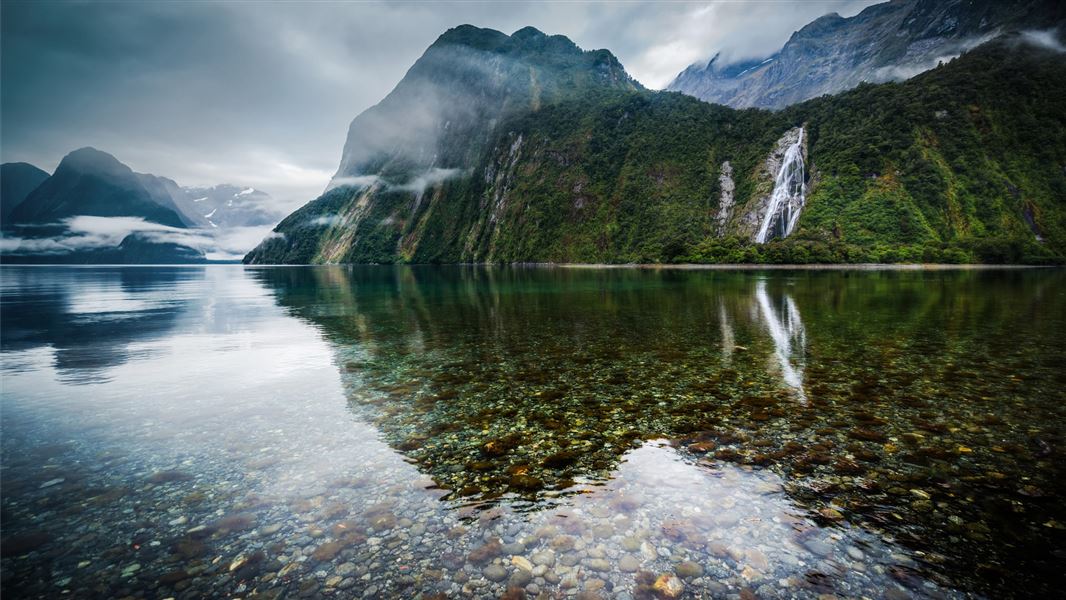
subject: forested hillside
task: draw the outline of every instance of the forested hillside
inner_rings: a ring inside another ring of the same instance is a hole
[[[1066,65],[1060,52],[1029,45],[1016,36],[1001,38],[907,82],[863,86],[837,96],[825,96],[781,111],[735,110],[678,94],[615,86],[589,86],[525,110],[509,111],[483,139],[471,140],[466,162],[451,164],[447,177],[422,177],[411,167],[407,183],[391,184],[377,176],[337,186],[284,220],[273,235],[245,258],[250,263],[377,262],[1001,262],[1059,262],[1066,253]],[[791,236],[764,244],[753,243],[753,227],[763,216],[785,141],[795,138],[802,127],[806,204]]]

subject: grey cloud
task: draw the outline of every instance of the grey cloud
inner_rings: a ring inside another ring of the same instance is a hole
[[[345,186],[361,188],[369,187],[379,182],[380,178],[376,175],[361,175],[359,176],[342,176],[334,177],[330,182],[329,189]]]
[[[6,0],[0,5],[0,94],[1,160],[26,161],[52,171],[63,154],[89,144],[115,154],[137,171],[167,176],[188,187],[230,183],[265,189],[289,210],[319,195],[336,170],[350,119],[381,100],[441,32],[465,22],[510,33],[526,25],[568,36],[584,49],[610,48],[639,81],[660,88],[689,63],[730,47],[739,56],[769,54],[808,20],[830,11],[854,14],[870,0],[815,0],[810,2],[610,3],[420,3],[26,2]]]
[[[385,182],[377,175],[342,176],[335,177],[331,180],[329,188],[333,189],[338,187],[347,186],[358,188],[365,188],[380,184],[386,187],[390,190],[414,193],[419,196],[428,188],[439,184],[447,180],[468,174],[466,170],[454,168],[432,168],[403,183],[392,184]]]
[[[881,68],[875,72],[874,81],[904,80],[936,67],[941,62],[947,62],[976,47],[996,37],[1000,32],[996,31],[980,36],[976,36],[959,41],[949,47],[944,48],[944,54],[940,56],[921,62],[904,65],[895,65]],[[1021,32],[1018,40],[1023,43],[1058,52],[1066,52],[1066,47],[1059,40],[1057,30],[1052,29],[1046,30],[1030,30]]]
[[[310,220],[308,224],[314,227],[329,227],[340,223],[343,219],[337,215],[322,215]]]

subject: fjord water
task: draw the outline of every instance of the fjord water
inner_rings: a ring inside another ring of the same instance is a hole
[[[1063,456],[1066,377],[1066,274],[1059,270],[903,270],[758,271],[436,267],[303,267],[254,269],[213,267],[2,268],[2,584],[4,597],[187,597],[264,595],[268,597],[533,597],[864,597],[1047,596],[1061,591],[1066,520]]]

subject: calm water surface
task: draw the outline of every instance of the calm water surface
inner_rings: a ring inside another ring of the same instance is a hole
[[[248,268],[236,267],[4,267],[0,272],[2,423],[2,592],[5,597],[272,597],[532,598],[1049,597],[1062,594],[1066,569],[1066,272],[1059,270],[961,271],[716,271],[346,267]]]

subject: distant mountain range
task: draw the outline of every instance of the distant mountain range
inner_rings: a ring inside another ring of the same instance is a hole
[[[9,163],[2,166],[3,229],[4,233],[3,260],[7,262],[69,262],[86,263],[202,262],[207,259],[202,248],[198,248],[196,230],[269,225],[281,218],[268,195],[258,190],[222,185],[211,188],[183,188],[169,178],[137,173],[108,153],[87,147],[73,151],[63,158],[53,175],[25,163]]]
[[[1040,30],[1057,26],[1066,19],[1066,4],[1060,0],[893,0],[866,8],[854,17],[844,18],[834,13],[819,18],[795,32],[781,50],[769,56],[738,62],[726,62],[719,53],[708,62],[689,66],[667,87],[707,101],[739,108],[752,107],[778,109],[809,99],[850,89],[860,84],[903,80],[935,67],[1002,33],[1025,29]]]
[[[270,196],[265,192],[249,187],[243,188],[227,184],[210,187],[196,187],[182,188],[187,207],[205,220],[209,226],[219,228],[273,225],[279,222],[286,214],[275,207]]]
[[[245,257],[246,263],[671,262],[1056,262],[1066,256],[1066,63],[1055,44],[1021,34],[1003,35],[901,84],[861,85],[850,91],[797,104],[777,112],[734,109],[676,93],[647,91],[630,78],[608,50],[583,51],[565,38],[526,28],[509,35],[464,25],[444,33],[380,104],[355,117],[337,173],[328,191],[281,221],[271,236]],[[824,47],[834,47],[832,18],[811,25],[799,39],[824,30]],[[896,3],[865,14],[860,21],[915,3]]]

